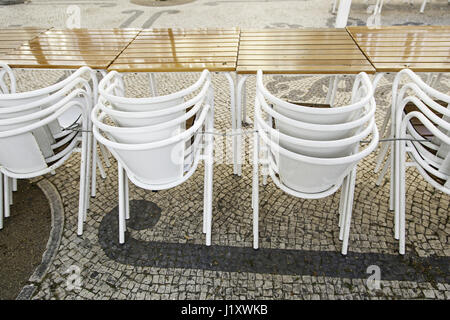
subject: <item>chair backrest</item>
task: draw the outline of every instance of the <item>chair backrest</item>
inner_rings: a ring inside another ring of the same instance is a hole
[[[269,151],[270,173],[273,180],[282,187],[284,191],[292,193],[298,192],[312,196],[315,194],[323,194],[340,186],[344,178],[360,160],[369,154],[376,148],[379,138],[377,127],[373,122],[366,128],[362,134],[354,138],[334,141],[312,141],[296,139],[286,136],[269,131],[263,126],[263,122],[257,121],[256,127],[263,143],[266,145]],[[367,136],[369,129],[372,136],[372,140],[366,148],[360,151],[359,148],[360,143],[364,136]],[[335,151],[335,157],[330,157],[329,149]],[[288,141],[290,150],[282,145]],[[303,152],[309,148],[315,150]],[[290,148],[298,149],[292,152]]]
[[[109,73],[99,84],[100,99],[105,99],[101,106],[109,106],[109,111],[105,108],[102,109],[117,125],[125,127],[137,127],[164,123],[182,116],[186,108],[175,110],[175,107],[183,104],[188,96],[200,88],[208,76],[208,72],[204,71],[197,82],[185,89],[175,93],[163,96],[142,98],[129,98],[122,96],[125,90],[121,74],[114,71]],[[157,115],[156,111],[169,109],[172,111]],[[187,103],[189,108],[197,102],[192,99]],[[204,92],[196,96],[197,100],[204,96]],[[205,91],[209,87],[203,87]]]
[[[86,66],[75,71],[72,75],[57,83],[47,87],[36,90],[18,93],[13,92],[9,93],[0,94],[0,119],[8,119],[28,115],[45,109],[55,104],[59,101],[65,98],[66,95],[77,87],[83,87],[84,91],[89,93],[83,99],[90,99],[90,101],[86,101],[86,106],[90,108],[94,99],[93,93],[97,91],[97,81],[94,71]],[[53,155],[51,145],[55,143],[55,138],[66,136],[69,132],[62,132],[63,125],[67,124],[60,119],[68,118],[61,114],[61,117],[44,126],[39,127],[32,133],[36,138],[44,157],[47,158]],[[6,64],[0,64],[9,74],[13,72]],[[86,75],[90,78],[88,80],[84,79]],[[91,86],[88,81],[92,81],[92,89]],[[72,108],[66,112],[74,111]]]
[[[204,71],[197,85],[182,91],[183,97],[201,87],[200,92],[189,102],[183,102],[178,105],[168,107],[164,109],[158,107],[151,111],[139,111],[141,112],[110,110],[110,106],[105,106],[106,99],[99,99],[99,102],[92,112],[92,118],[94,126],[94,134],[98,141],[106,146],[123,166],[134,183],[148,189],[157,186],[167,186],[184,180],[186,169],[195,169],[199,159],[199,148],[202,136],[199,134],[201,129],[205,125],[208,114],[213,106],[213,93],[209,71]],[[118,116],[124,119],[143,119],[147,121],[144,126],[119,126],[109,125],[107,119],[113,119]],[[133,105],[135,98],[121,98],[122,107],[125,103]],[[194,116],[196,116],[192,127],[186,130],[185,122]],[[169,120],[163,122],[159,121],[166,116],[170,116]],[[139,105],[150,106],[151,103],[142,103]],[[175,119],[172,114],[179,114]],[[194,136],[194,143],[189,143]],[[195,105],[189,103],[196,100]],[[154,123],[152,119],[159,119]],[[104,91],[99,94],[104,96]],[[111,97],[106,97],[109,101]],[[152,107],[158,104],[154,103]]]
[[[416,162],[418,170],[426,180],[435,187],[442,191],[450,193],[450,95],[440,92],[426,84],[423,80],[412,71],[408,69],[404,69],[395,77],[393,88],[393,95],[395,95],[395,117],[396,137],[401,138],[411,138],[414,139],[406,143],[411,146],[412,159]],[[400,79],[407,75],[408,82],[400,87]],[[419,129],[424,127],[429,134],[425,137],[421,135],[424,134]]]
[[[376,105],[373,96],[373,87],[366,73],[360,73],[356,78],[352,92],[352,104],[346,106],[331,108],[316,108],[289,103],[271,94],[264,88],[262,80],[262,72],[259,71],[257,77],[257,98],[263,109],[268,114],[269,118],[274,120],[276,128],[281,132],[294,137],[311,140],[336,140],[350,137],[356,133],[360,128],[368,123],[373,117]]]
[[[5,63],[0,61],[0,94],[16,93],[16,80],[13,72],[11,68]],[[7,82],[5,77],[6,75],[9,79],[9,87]]]
[[[332,191],[341,184],[344,178],[362,158],[366,156],[376,148],[379,138],[374,116],[375,103],[369,81],[365,90],[353,90],[352,99],[358,99],[358,95],[368,96],[366,107],[360,107],[366,109],[366,113],[355,120],[351,120],[347,123],[331,124],[319,124],[296,120],[277,112],[267,104],[266,97],[261,92],[257,92],[255,107],[255,126],[264,144],[268,147],[271,175],[275,182],[287,192],[312,196],[314,194],[325,194]],[[363,150],[359,150],[361,141],[366,140],[369,135],[373,135],[369,145]],[[272,98],[268,101],[281,103]],[[276,128],[271,125],[274,119]],[[319,117],[327,117],[324,113]],[[269,117],[264,117],[263,112]],[[363,74],[360,79],[364,79]]]
[[[268,103],[273,105],[275,110],[279,113],[292,119],[314,124],[340,124],[348,122],[358,118],[365,114],[365,110],[370,102],[373,98],[373,86],[367,74],[363,72],[356,76],[352,90],[351,104],[333,108],[317,108],[290,103],[279,98],[270,93],[265,87],[263,83],[263,74],[261,70],[257,71],[257,80],[256,84],[257,92],[261,94]]]
[[[56,163],[64,160],[77,145],[77,139],[72,139],[69,144],[57,152],[47,156],[42,149],[42,145],[36,134],[40,129],[45,128],[65,112],[73,108],[78,108],[83,122],[84,130],[87,130],[86,124],[88,117],[88,108],[77,97],[83,95],[90,101],[91,95],[80,88],[73,90],[71,88],[66,91],[64,99],[57,99],[57,102],[49,105],[52,95],[42,101],[48,105],[42,110],[33,107],[34,112],[18,116],[6,117],[0,119],[0,170],[9,175],[13,174],[22,175],[25,177],[35,176],[47,173],[48,163]],[[4,115],[17,113],[17,106],[8,108],[0,108],[0,113]],[[32,104],[31,106],[38,105],[39,101]]]

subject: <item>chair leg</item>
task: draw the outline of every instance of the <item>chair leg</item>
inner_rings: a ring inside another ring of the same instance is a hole
[[[206,245],[209,246],[211,245],[211,241],[212,221],[212,204],[213,182],[213,168],[212,157],[207,160],[206,168],[205,168],[207,172],[207,193],[208,194],[207,199],[206,217],[207,221],[206,226]]]
[[[385,163],[382,170],[379,175],[378,180],[377,178],[376,185],[379,186],[380,186],[386,174],[390,164],[389,158]]]
[[[384,159],[389,150],[389,144],[385,142],[382,146],[380,151],[377,157],[376,162],[376,167],[375,165],[374,173],[378,173],[379,169],[380,169]]]
[[[91,185],[91,197],[95,197],[96,195],[96,180],[97,160],[97,142],[95,138],[96,137],[92,137],[92,158],[93,158],[92,162]]]
[[[346,203],[348,190],[348,181],[349,181],[348,177],[349,176],[345,177],[341,188],[341,193],[339,205],[339,220],[340,234],[339,239],[342,240],[343,230],[342,225],[343,227],[344,213],[346,207]]]
[[[354,192],[355,188],[356,174],[356,169],[357,167],[355,166],[351,173],[348,193],[348,198],[346,204],[346,210],[344,224],[344,231],[342,249],[341,253],[344,255],[347,255],[349,236],[350,230],[351,220],[353,205]]]
[[[251,120],[248,118],[247,117],[247,97],[246,82],[244,82],[242,90],[242,110],[243,112],[242,117],[243,123],[248,124],[249,124]]]
[[[86,190],[88,182],[86,178],[87,170],[87,156],[88,158],[87,149],[88,136],[86,132],[83,132],[82,135],[81,160],[80,158],[80,182],[79,197],[78,220],[78,226],[77,233],[80,237],[83,233],[83,225],[86,215],[86,210],[87,206],[86,201]]]
[[[398,178],[398,190],[399,194],[398,198],[398,207],[399,213],[398,211],[399,245],[399,253],[403,255],[405,254],[405,230],[406,232],[405,219],[406,194],[405,185],[405,142],[400,142],[399,155],[398,159],[399,165],[399,171],[397,176]]]
[[[106,165],[108,168],[111,166],[111,163],[109,159],[109,153],[105,146],[101,144],[99,144],[99,148]]]
[[[18,179],[14,178],[11,180],[13,181],[12,184],[13,182],[12,187],[12,191],[16,192],[18,190],[17,187],[17,180]]]
[[[4,217],[9,217],[10,215],[10,202],[9,179],[10,178],[5,175],[3,175],[3,181],[4,207]]]
[[[230,93],[230,98],[231,120],[231,126],[233,135],[232,138],[232,147],[233,167],[233,173],[236,174],[238,173],[237,162],[237,136],[234,135],[236,132],[236,85],[234,80],[230,73],[225,73],[225,77],[226,77],[229,83]]]
[[[125,218],[127,221],[130,217],[129,204],[129,180],[126,172],[124,169],[124,183],[125,201]]]
[[[158,96],[157,87],[157,81],[154,73],[149,73],[149,77],[150,91],[153,97],[154,97]]]
[[[253,166],[253,175],[252,188],[253,210],[253,248],[258,250],[259,246],[259,167],[259,163],[258,159],[259,153],[259,138],[257,133],[255,131],[254,136],[254,143]]]
[[[124,178],[124,171],[122,166],[119,162],[118,167],[118,183],[119,191],[118,189],[119,195],[119,243],[122,244],[125,242],[125,205]]]
[[[0,171],[0,231],[3,227],[3,193],[3,175]]]
[[[204,196],[203,216],[203,224],[202,231],[205,235],[207,232],[207,228],[208,210],[208,206],[209,196],[208,191],[209,193],[208,182],[208,171],[206,162],[205,160],[204,166],[205,164],[204,179]],[[206,158],[206,153],[205,156]]]
[[[13,178],[10,178],[8,182],[9,182],[9,204],[12,205],[13,205]]]
[[[242,159],[241,155],[242,149],[242,120],[241,116],[242,114],[242,102],[243,90],[245,90],[245,84],[248,78],[248,75],[238,75],[237,87],[236,108],[236,131],[239,135],[237,138],[237,156],[236,154],[237,162],[237,167],[238,175],[241,176],[242,174]]]

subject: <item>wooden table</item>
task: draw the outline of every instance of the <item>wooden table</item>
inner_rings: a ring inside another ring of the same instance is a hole
[[[236,109],[238,125],[240,126],[241,110],[245,114],[241,117],[247,122],[251,121],[246,116],[246,103],[245,84],[249,74],[255,74],[258,70],[262,70],[264,74],[301,74],[308,75],[312,74],[335,75],[342,74],[375,73],[375,70],[345,29],[313,29],[305,28],[303,29],[287,29],[277,30],[271,29],[251,30],[241,30],[240,44],[238,54],[237,72],[238,76]],[[338,77],[334,76],[330,80],[330,89],[327,96],[327,103],[332,104],[337,87]]]
[[[40,33],[45,32],[49,28],[41,28],[25,27],[20,28],[12,28],[0,29],[0,55],[4,54],[20,46],[25,42],[33,39],[39,35]]]
[[[360,72],[374,73],[375,70],[345,29],[304,29],[270,30],[242,30],[241,33],[237,69],[238,74],[249,74],[256,73],[259,69],[268,74],[356,74]]]
[[[153,73],[170,72],[200,72],[206,69],[212,72],[223,72],[228,81],[230,90],[232,131],[236,131],[235,102],[236,97],[235,90],[235,82],[231,74],[236,71],[239,42],[239,28],[213,28],[187,29],[156,28],[142,30],[136,38],[117,58],[109,67],[108,71],[129,72],[150,72],[150,84],[152,95],[157,96],[156,83]],[[237,156],[237,138],[233,136],[233,166],[235,174],[242,174]]]
[[[374,66],[377,72],[397,72],[405,68],[409,68],[416,72],[450,72],[450,26],[390,26],[388,27],[347,27],[347,29],[358,45]]]
[[[235,28],[225,29],[152,29],[142,30],[133,42],[119,56],[108,69],[123,72],[198,72],[208,68],[211,72],[234,72],[236,68],[237,54],[239,43],[239,29]]]
[[[51,29],[40,34],[36,37],[24,43],[19,47],[4,54],[0,55],[1,60],[7,63],[13,68],[35,68],[58,69],[77,69],[83,66],[88,66],[94,69],[101,70],[105,70],[113,61],[137,35],[139,30],[133,29]]]

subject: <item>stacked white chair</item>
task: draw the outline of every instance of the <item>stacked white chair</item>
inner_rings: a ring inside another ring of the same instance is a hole
[[[8,178],[19,179],[26,179],[52,173],[66,161],[73,152],[81,152],[78,224],[77,232],[80,236],[83,231],[83,222],[86,218],[86,214],[88,206],[88,190],[91,140],[90,135],[90,113],[92,109],[93,91],[88,81],[84,79],[82,75],[87,75],[96,81],[93,77],[94,72],[88,67],[80,69],[66,79],[52,86],[33,91],[18,93],[8,93],[0,95],[0,172],[4,177],[3,194],[5,216],[9,216],[9,195],[10,197]],[[1,64],[2,69],[13,78],[13,72],[6,64]],[[66,119],[68,115],[78,115],[69,123],[62,123],[60,119]]]
[[[10,68],[5,64],[0,62],[0,94],[10,94],[16,92],[16,80],[14,74]],[[0,230],[3,226],[3,187],[4,179],[7,180],[9,191],[9,204],[11,205],[13,202],[13,198],[12,191],[17,191],[17,179],[11,179],[2,177],[2,175],[0,172]],[[6,217],[8,217],[10,212],[9,207],[5,211]]]
[[[259,163],[263,164],[264,174],[268,173],[276,185],[285,192],[296,197],[311,199],[322,198],[333,194],[342,186],[341,198],[339,212],[340,240],[343,240],[342,254],[347,254],[348,243],[357,165],[359,161],[372,152],[378,144],[378,131],[374,121],[375,105],[372,85],[366,73],[358,74],[353,87],[351,105],[332,108],[315,108],[289,103],[274,96],[264,87],[262,70],[257,73],[257,88],[255,106],[255,124],[253,166],[253,190],[252,195],[254,248],[258,249],[259,209]],[[373,140],[360,151],[360,143],[371,135]]]
[[[160,190],[172,188],[186,181],[196,170],[200,160],[204,159],[205,167],[203,230],[206,235],[206,244],[211,245],[213,154],[214,104],[214,94],[209,73],[206,69],[195,84],[178,92],[164,96],[145,98],[129,98],[124,96],[124,86],[121,73],[111,72],[100,82],[99,89],[100,96],[99,102],[92,112],[93,130],[96,139],[108,148],[111,153],[118,161],[119,217],[119,243],[125,243],[126,220],[129,216],[128,178],[137,186],[149,190]],[[191,128],[186,128],[186,121],[195,117]],[[210,134],[203,134],[203,130]],[[188,99],[189,94],[194,96]]]
[[[419,76],[409,69],[405,69],[397,74],[393,86],[392,126],[394,141],[394,156],[391,152],[391,160],[394,164],[391,179],[391,201],[394,205],[395,213],[395,238],[399,240],[399,254],[405,254],[405,235],[406,231],[405,208],[405,170],[407,166],[414,166],[428,183],[440,191],[450,195],[450,95],[444,94],[427,85]],[[400,87],[400,80],[406,76],[409,82]],[[406,163],[406,155],[409,156],[410,161]]]

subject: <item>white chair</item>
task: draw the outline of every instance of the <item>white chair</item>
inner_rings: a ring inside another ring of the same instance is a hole
[[[96,72],[88,67],[84,67],[76,70],[64,79],[50,86],[36,90],[14,94],[16,86],[15,81],[11,81],[11,88],[15,88],[7,95],[0,95],[0,108],[15,105],[24,104],[42,99],[62,88],[79,77],[84,77],[88,79],[90,88],[87,89],[92,91],[92,105],[96,104],[98,87]],[[63,129],[75,124],[80,118],[80,114],[77,108],[71,108],[64,113],[57,119],[47,126],[47,132],[34,132],[45,155],[51,155],[51,150],[48,141],[54,143],[55,139],[60,139],[70,134],[71,132]],[[92,156],[94,165],[92,168],[92,196],[95,196],[96,184],[96,168],[98,168],[103,179],[107,176],[100,161],[97,161],[98,155],[95,151]],[[10,79],[15,77],[11,69],[7,64],[0,62],[0,76],[3,74],[8,74]],[[109,167],[109,160],[101,145],[100,150],[106,163]],[[97,144],[95,140],[88,142],[93,144],[92,150],[97,150]],[[1,84],[1,80],[0,83],[1,87],[7,87]],[[43,108],[46,106],[41,106],[38,108]]]
[[[395,238],[399,240],[399,254],[405,254],[405,170],[407,166],[414,166],[428,183],[440,191],[450,195],[450,96],[442,93],[430,87],[418,76],[409,69],[404,69],[396,77],[394,81],[395,99],[396,103],[393,107],[395,147],[393,157],[394,161],[393,180],[391,180],[391,188],[393,185],[393,199],[395,210]],[[410,81],[398,89],[399,80],[406,75]],[[406,153],[409,157],[410,162],[406,162]]]
[[[400,82],[405,77],[420,87],[423,91],[428,93],[433,99],[438,100],[445,107],[449,106],[446,100],[448,96],[432,88],[430,84],[434,84],[438,81],[431,81],[433,77],[427,77],[426,81],[422,80],[417,74],[408,69],[404,69],[398,72],[393,82],[391,105],[387,112],[381,128],[381,134],[385,133],[384,138],[386,140],[381,147],[376,160],[375,174],[381,169],[376,184],[380,186],[389,168],[393,168],[394,159],[391,152],[388,157],[387,161],[383,162],[386,156],[394,148],[394,144],[393,140],[395,136],[395,126],[391,125],[395,122],[395,114],[396,106],[401,102],[402,94],[400,91]],[[390,190],[390,201],[389,206],[390,210],[394,211],[394,189],[391,183]],[[394,170],[391,170],[390,175],[390,180],[394,182]],[[395,238],[399,239],[398,228],[396,228]],[[405,91],[411,84],[403,87]],[[441,77],[438,74],[438,79]]]
[[[211,134],[203,135],[202,130],[212,134],[214,121],[213,89],[209,72],[204,70],[198,82],[188,88],[168,96],[163,96],[147,98],[128,98],[113,96],[114,89],[108,90],[106,83],[115,83],[111,79],[120,75],[113,73],[101,81],[99,102],[92,112],[92,119],[94,124],[93,131],[97,140],[108,148],[118,162],[119,192],[119,243],[124,243],[125,237],[126,220],[129,216],[128,178],[137,186],[149,190],[160,190],[172,188],[184,182],[195,172],[200,160],[205,160],[205,174],[203,231],[206,235],[206,244],[211,245],[212,201],[213,147],[213,138]],[[186,128],[186,120],[196,117],[190,128]],[[184,102],[186,96],[198,91],[194,98]],[[181,103],[168,106],[167,101],[177,101]],[[113,121],[115,125],[107,124],[108,120]]]
[[[9,67],[9,66],[1,62],[0,63],[0,94],[8,94],[16,92],[16,80],[13,71]],[[9,203],[13,205],[13,197],[12,192],[17,190],[17,179],[8,180],[10,193],[9,196]],[[0,179],[0,197],[3,197],[3,179]],[[3,215],[3,206],[0,206],[0,215]],[[6,212],[8,218],[9,215],[9,209]],[[0,222],[0,230],[2,227],[2,222]]]
[[[320,122],[329,122],[331,118],[335,117],[342,121],[338,116],[341,107],[322,109],[302,107],[282,101],[271,94],[265,89],[262,80],[262,73],[260,70],[257,74],[257,91],[255,105],[255,122],[253,168],[253,188],[252,195],[254,248],[258,249],[259,183],[259,163],[263,164],[274,182],[280,189],[293,196],[310,199],[316,199],[325,197],[334,193],[343,185],[339,212],[340,240],[343,240],[342,255],[347,253],[354,187],[356,176],[356,167],[359,161],[373,151],[378,142],[378,133],[374,119],[375,102],[371,83],[366,73],[358,74],[353,92],[351,105],[342,107],[342,114],[348,113],[347,122],[336,124],[316,124]],[[297,119],[314,120],[315,123],[309,123],[312,130],[308,127],[308,122],[291,119],[275,111],[277,109],[289,109]],[[372,141],[364,150],[359,150],[360,142],[372,133]],[[260,143],[269,151],[260,156]],[[266,99],[274,104],[273,109],[267,104]],[[340,133],[342,137],[333,140],[336,133]],[[295,114],[295,107],[299,108],[299,113]],[[269,116],[264,120],[263,112]],[[360,121],[358,125],[354,125],[354,121]],[[320,132],[319,125],[326,134]],[[313,140],[315,133],[318,139]]]
[[[92,91],[87,81],[80,76],[71,78],[72,81],[52,90],[41,89],[42,94],[37,100],[35,92],[29,92],[0,95],[0,173],[3,177],[4,204],[5,216],[9,215],[9,187],[8,178],[20,178],[27,179],[43,175],[52,172],[63,164],[73,152],[81,151],[78,223],[77,234],[81,235],[83,231],[83,222],[86,218],[86,214],[88,203],[88,185],[90,141],[89,136],[89,115],[92,104]],[[56,128],[55,124],[61,116],[75,107],[80,115],[77,123],[77,127],[73,127],[68,133],[61,131],[57,138],[52,134]],[[91,69],[84,69],[86,73]]]

